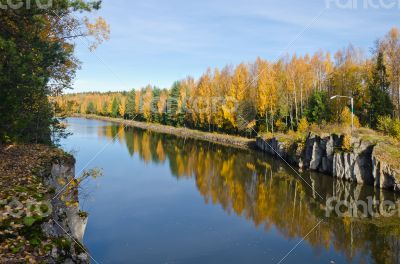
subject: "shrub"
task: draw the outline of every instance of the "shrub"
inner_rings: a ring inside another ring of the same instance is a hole
[[[266,132],[262,134],[262,137],[266,140],[272,139],[274,137],[273,133],[269,132]]]
[[[319,125],[315,123],[311,123],[309,127],[311,131],[315,133],[320,132],[320,129]]]
[[[391,129],[392,125],[392,120],[390,116],[379,116],[378,119],[377,127],[378,131],[380,131],[387,134],[390,134]]]
[[[398,140],[400,140],[400,120],[398,119],[392,121],[392,127],[391,125],[390,135],[397,139]]]
[[[342,146],[342,150],[347,152],[351,152],[352,151],[351,136],[352,135],[346,134],[343,137]]]
[[[342,124],[346,126],[351,126],[352,124],[352,114],[349,108],[347,107],[345,107],[341,113],[340,118],[341,125]],[[360,123],[358,118],[355,114],[354,116],[354,126],[355,128],[359,128],[360,127]]]
[[[297,129],[298,132],[303,133],[308,132],[309,129],[309,125],[307,119],[303,117],[304,118],[301,118],[299,123]]]
[[[267,132],[266,127],[266,125],[264,124],[260,124],[258,128],[259,133],[262,134],[262,133]]]
[[[286,125],[283,121],[279,119],[280,120],[277,120],[275,124],[276,128],[277,131],[280,132],[285,132],[287,130],[287,126]]]
[[[395,138],[398,140],[400,140],[400,120],[398,119],[393,119],[389,116],[379,116],[378,118],[377,129],[382,132]]]
[[[297,142],[301,142],[305,143],[307,136],[303,133],[301,133],[298,131],[289,130],[286,135],[291,139],[292,143]]]

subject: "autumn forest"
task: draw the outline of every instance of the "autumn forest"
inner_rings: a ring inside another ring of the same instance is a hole
[[[357,116],[355,124],[373,128],[381,127],[383,122],[390,122],[394,128],[393,135],[398,135],[400,128],[398,120],[400,115],[400,37],[398,28],[393,28],[374,45],[370,56],[361,50],[351,45],[338,51],[334,54],[320,50],[313,54],[285,56],[277,61],[269,61],[259,58],[253,63],[242,63],[236,66],[227,66],[222,69],[209,69],[197,80],[191,77],[175,82],[171,88],[161,88],[149,85],[144,88],[121,92],[98,93],[98,92],[67,94],[53,98],[58,114],[69,115],[74,113],[99,115],[194,128],[209,131],[225,132],[235,134],[296,130],[302,121],[319,124],[334,122],[346,122],[351,113],[350,101],[344,98],[329,100],[332,95],[352,96],[355,101],[354,112]]]
[[[372,6],[371,1],[346,0],[352,6],[344,5],[342,0],[316,1],[203,1],[23,0],[0,0],[0,263],[233,263],[400,263],[400,27],[397,8],[386,3]],[[128,85],[120,87],[115,77]]]

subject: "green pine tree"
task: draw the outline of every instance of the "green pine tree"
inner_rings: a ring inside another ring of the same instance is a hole
[[[173,84],[171,91],[167,101],[167,109],[166,118],[167,124],[176,126],[178,122],[177,117],[178,107],[178,103],[180,92],[180,84],[178,81]]]
[[[369,112],[370,123],[371,127],[376,128],[378,119],[381,116],[385,116],[392,115],[393,111],[393,106],[392,102],[390,98],[389,91],[390,84],[384,63],[383,53],[379,51],[376,64],[373,74],[372,79],[369,83],[368,88],[370,97]]]
[[[86,114],[96,114],[96,109],[94,104],[91,100],[88,104],[86,111]]]
[[[176,81],[173,85],[171,89],[171,91],[167,101],[167,105],[166,120],[167,124],[175,126],[183,126],[185,122],[185,115],[183,107],[185,102],[184,103],[185,98],[181,98],[181,95],[180,97],[182,87],[179,81]]]
[[[126,104],[126,114],[129,120],[130,119],[134,119],[135,115],[136,115],[135,108],[135,101],[136,91],[133,89],[129,92]]]
[[[119,104],[120,103],[118,99],[115,97],[114,96],[112,103],[112,111],[111,116],[115,118],[116,117],[118,116]]]
[[[152,122],[159,123],[161,122],[161,116],[158,111],[158,107],[157,105],[160,99],[160,92],[161,92],[159,88],[154,87],[153,92],[153,99],[151,103],[152,115]]]
[[[328,95],[326,91],[314,91],[311,96],[309,100],[307,109],[305,111],[306,116],[308,121],[311,123],[316,123],[320,124],[323,120],[328,120],[330,113],[329,105],[327,103],[329,99],[328,100]]]

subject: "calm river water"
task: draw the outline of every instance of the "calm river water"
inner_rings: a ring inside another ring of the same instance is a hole
[[[326,200],[332,197],[347,201],[381,201],[386,200],[398,203],[399,198],[397,194],[335,180],[328,176],[308,172],[302,174],[303,180],[290,168],[280,161],[254,151],[248,151],[126,127],[113,123],[69,117],[67,121],[73,135],[62,141],[63,149],[75,153],[77,173],[89,162],[87,169],[103,168],[103,176],[88,181],[80,192],[82,208],[90,213],[84,241],[94,259],[99,263],[313,263],[400,263],[400,219],[397,214],[391,217],[382,217],[326,216]]]

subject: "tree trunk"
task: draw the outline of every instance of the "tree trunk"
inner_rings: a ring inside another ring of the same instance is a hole
[[[271,103],[270,107],[271,113],[271,130],[273,134],[274,132],[274,119],[273,115],[272,102]]]
[[[399,81],[398,88],[398,96],[397,111],[398,109],[397,113],[398,111],[397,116],[399,119],[400,115],[400,83]]]
[[[303,85],[301,85],[300,94],[300,116],[303,117]]]
[[[294,101],[295,107],[295,112],[296,126],[298,123],[298,111],[297,98],[296,87],[294,84],[294,97],[295,103]]]

